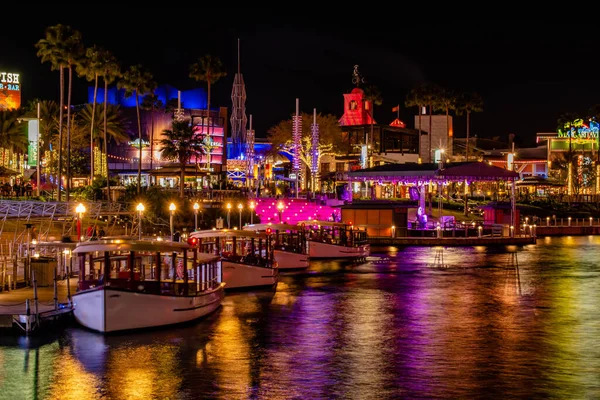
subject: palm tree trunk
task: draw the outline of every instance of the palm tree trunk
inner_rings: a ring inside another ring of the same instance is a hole
[[[90,186],[93,182],[94,176],[94,135],[95,113],[97,100],[98,82],[98,75],[96,72],[95,76],[95,80],[93,100],[92,109],[91,123],[90,136]]]
[[[453,147],[452,140],[452,136],[450,135],[449,122],[449,109],[450,108],[446,107],[446,125],[447,141],[446,148],[447,146],[446,152],[448,155],[448,160],[450,156],[451,154],[452,156]]]
[[[62,128],[63,122],[64,93],[64,68],[62,65],[59,67],[60,73],[60,96],[59,119],[59,132],[58,155],[58,160],[57,185],[57,198],[59,202],[62,200],[61,188],[62,174],[62,156],[63,132]]]
[[[470,130],[470,111],[467,111],[466,114],[467,123],[466,130],[466,160],[468,163],[469,159],[469,150]]]
[[[67,179],[66,184],[66,202],[70,201],[71,172],[70,163],[71,165],[71,116],[70,107],[71,103],[72,81],[72,66],[73,65],[69,64],[69,77],[67,99],[67,144],[66,142],[67,150],[66,175]]]
[[[136,102],[137,121],[138,129],[138,138],[139,152],[138,167],[137,190],[137,195],[141,194],[141,174],[142,152],[142,140],[141,121],[139,103],[139,99],[138,92],[136,89],[136,96],[135,94]]]
[[[432,108],[433,108],[431,103],[429,106],[429,121],[428,144],[429,149],[428,156],[429,163],[433,162],[432,161]]]
[[[104,98],[103,121],[103,150],[106,161],[105,165],[106,167],[107,191],[107,199],[110,203],[111,200],[110,193],[110,183],[109,164],[107,148],[108,139],[107,126],[107,121],[108,89],[108,83],[105,78],[104,91]]]

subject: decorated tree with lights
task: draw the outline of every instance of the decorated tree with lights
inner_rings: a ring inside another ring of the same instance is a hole
[[[341,138],[341,130],[337,117],[330,114],[325,115],[317,114],[316,120],[319,127],[318,164],[323,156],[342,154],[346,154],[348,149],[347,143],[343,142]],[[272,145],[272,152],[284,154],[292,157],[293,152],[292,123],[292,118],[285,120],[269,129],[267,137]],[[301,146],[299,154],[300,159],[306,172],[306,176],[310,176],[310,171],[313,160],[312,128],[313,120],[313,115],[302,112],[302,129]]]

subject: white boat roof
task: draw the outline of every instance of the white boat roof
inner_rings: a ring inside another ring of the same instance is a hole
[[[298,225],[304,224],[308,226],[309,225],[316,225],[334,227],[351,226],[351,224],[342,222],[337,222],[322,220],[303,220],[305,221],[300,221],[299,220]]]
[[[243,230],[252,231],[266,231],[267,228],[271,228],[273,231],[280,230],[278,231],[293,230],[297,231],[301,228],[296,225],[287,224],[281,223],[282,224],[262,223],[257,224],[247,225],[243,227]]]
[[[136,238],[128,237],[121,238],[115,237],[108,239],[103,239],[95,241],[78,242],[72,253],[82,253],[112,251],[140,251],[163,252],[179,252],[191,248],[190,244],[184,243],[153,239],[144,239],[140,240]]]
[[[238,230],[223,229],[219,230],[204,230],[192,232],[189,235],[190,238],[199,238],[197,239],[208,238],[236,237],[257,238],[266,238],[266,233],[262,232],[258,232],[250,230]]]

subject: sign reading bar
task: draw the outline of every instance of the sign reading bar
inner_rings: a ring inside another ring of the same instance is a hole
[[[0,71],[0,110],[5,110],[18,109],[21,104],[21,93],[20,74]]]

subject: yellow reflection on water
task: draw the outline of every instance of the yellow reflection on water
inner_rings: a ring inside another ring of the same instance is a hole
[[[111,399],[165,399],[180,391],[183,374],[178,370],[176,361],[177,348],[170,346],[153,345],[128,348],[121,347],[111,350],[107,363],[106,384],[107,396]]]
[[[58,400],[93,400],[99,398],[101,385],[100,381],[93,373],[87,372],[80,362],[69,352],[65,351],[54,358],[53,368],[54,374],[51,386],[49,390],[49,399]]]

